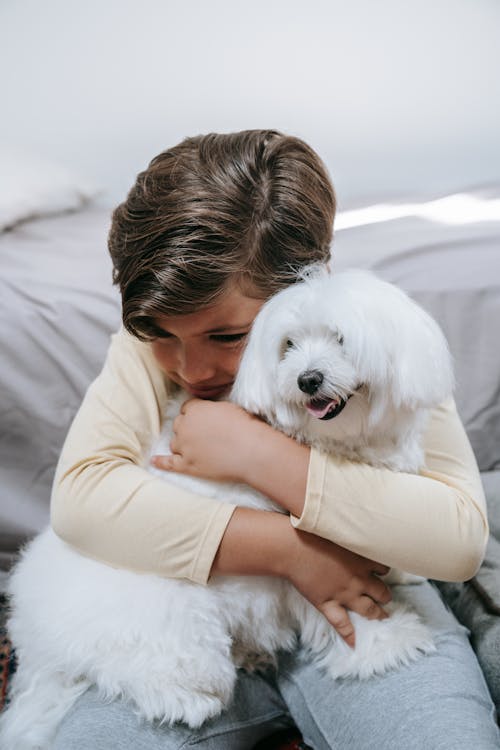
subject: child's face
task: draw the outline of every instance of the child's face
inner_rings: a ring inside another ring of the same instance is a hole
[[[167,316],[156,318],[155,323],[158,329],[158,336],[152,341],[152,351],[159,365],[171,380],[183,387],[191,396],[209,399],[213,399],[226,394],[233,383],[247,335],[255,317],[265,300],[246,297],[235,287],[230,289],[220,302],[197,312],[180,316]]]

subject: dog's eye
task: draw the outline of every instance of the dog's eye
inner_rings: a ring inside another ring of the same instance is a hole
[[[281,343],[280,352],[280,359],[284,359],[287,354],[294,346],[293,341],[290,339],[283,339]]]
[[[344,338],[342,334],[338,333],[337,334],[337,339],[339,344],[342,345],[343,345],[344,341]]]

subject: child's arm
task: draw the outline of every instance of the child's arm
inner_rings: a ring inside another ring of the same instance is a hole
[[[206,583],[213,559],[234,507],[167,484],[147,471],[143,460],[160,431],[161,419],[168,397],[166,381],[147,344],[139,342],[122,329],[112,340],[103,370],[88,390],[66,438],[57,467],[51,498],[51,524],[59,536],[88,556],[115,566]]]
[[[322,535],[363,555],[379,559],[388,565],[426,577],[450,581],[468,580],[474,576],[482,562],[489,532],[485,497],[476,460],[452,398],[432,412],[425,438],[425,465],[418,475],[392,472],[336,459],[312,451],[307,498],[300,519],[294,522],[298,528]],[[377,549],[383,554],[375,555]]]
[[[327,539],[358,554],[413,573],[442,580],[457,581],[470,579],[481,565],[488,534],[485,500],[476,461],[452,399],[433,411],[425,438],[426,464],[420,474],[398,473],[325,455],[300,445],[233,405],[194,400],[186,403],[178,420],[173,448],[176,454],[166,462],[172,469],[202,476],[246,482],[270,497],[292,513],[295,527]]]
[[[228,524],[212,567],[212,575],[267,574],[272,570],[275,575],[288,579],[334,626],[350,645],[354,646],[354,629],[347,613],[348,608],[370,619],[381,619],[387,616],[378,603],[388,603],[391,599],[390,591],[378,576],[388,573],[389,567],[371,561],[316,535],[293,529],[287,515],[238,507],[235,511]]]
[[[391,595],[373,572],[384,573],[386,568],[312,535],[296,531],[284,514],[238,508],[234,523],[230,524],[235,507],[178,488],[152,476],[144,467],[144,458],[158,433],[168,396],[165,380],[148,346],[134,339],[122,330],[114,336],[103,371],[89,389],[67,436],[58,465],[52,493],[51,518],[54,529],[63,539],[86,555],[118,567],[206,583],[213,567],[216,572],[286,576],[339,627],[340,620],[352,630],[344,606],[370,617],[382,617],[383,611],[373,600],[387,602]],[[314,572],[321,570],[321,588],[316,584]],[[349,641],[349,634],[344,626],[341,634]]]

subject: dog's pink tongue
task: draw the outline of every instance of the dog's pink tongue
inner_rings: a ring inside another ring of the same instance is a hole
[[[335,407],[337,404],[337,402],[333,400],[312,400],[306,407],[309,412],[314,416],[318,418],[324,417],[332,406]]]

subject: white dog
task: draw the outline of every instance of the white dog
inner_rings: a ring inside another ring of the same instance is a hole
[[[230,702],[239,666],[273,659],[279,649],[293,649],[297,638],[332,676],[366,678],[403,665],[434,649],[431,634],[415,613],[396,603],[387,606],[392,616],[382,621],[370,621],[351,612],[356,631],[356,649],[350,649],[320,613],[284,580],[264,577],[213,578],[207,586],[115,569],[80,555],[47,529],[26,547],[10,581],[12,611],[8,625],[20,664],[13,681],[10,705],[3,718],[3,750],[31,750],[48,747],[58,724],[77,697],[94,684],[104,698],[127,697],[143,717],[172,723],[180,720],[195,728],[222,711]],[[296,439],[347,458],[397,470],[416,472],[423,463],[422,434],[429,411],[452,392],[453,378],[447,344],[437,324],[400,290],[367,272],[354,270],[330,275],[316,270],[266,302],[254,323],[230,398]],[[237,491],[239,504],[264,509],[277,509],[265,497],[245,486],[213,482],[160,472],[164,479],[232,503]],[[168,419],[159,444],[152,446],[152,453],[168,452],[172,419]],[[174,412],[187,395],[181,391]]]

